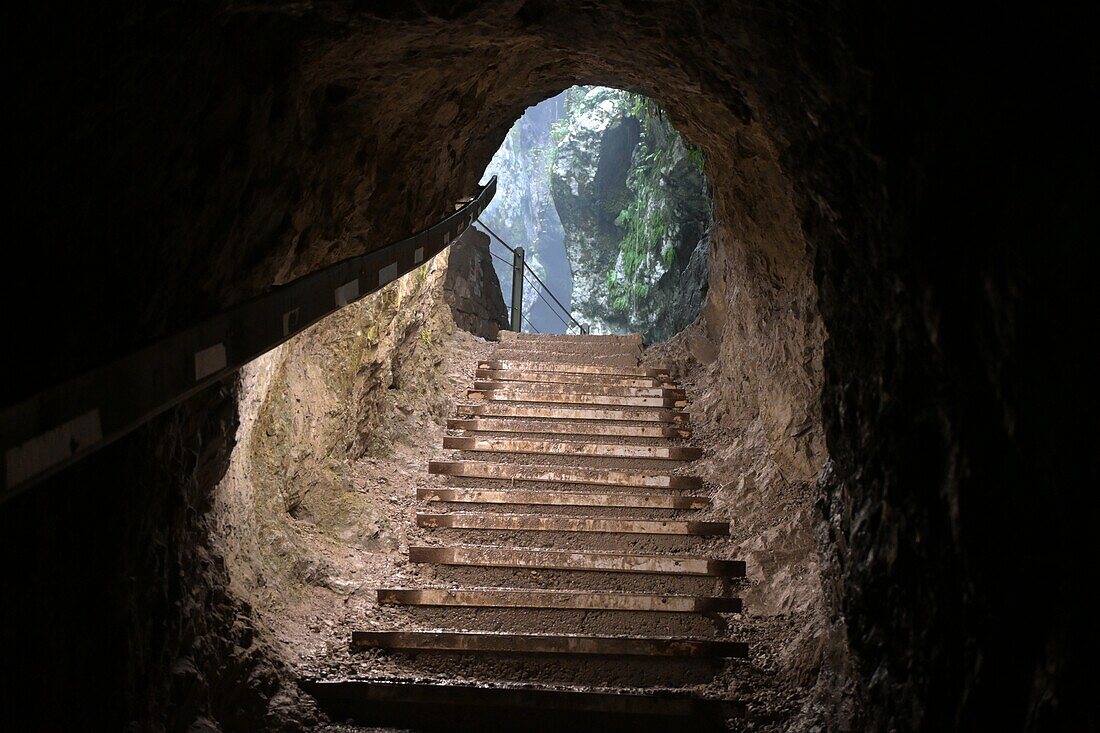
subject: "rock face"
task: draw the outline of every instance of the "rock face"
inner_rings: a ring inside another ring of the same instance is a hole
[[[564,115],[564,94],[559,94],[527,109],[509,131],[504,141],[486,169],[485,180],[494,175],[498,176],[497,194],[481,218],[493,231],[512,247],[524,247],[526,260],[558,300],[568,308],[572,292],[573,277],[563,242],[562,226],[550,192],[549,166],[553,159],[556,142],[551,135],[551,129]],[[567,326],[555,312],[561,310],[548,304],[549,297],[538,295],[541,288],[536,282],[524,287],[523,311],[531,326],[523,322],[524,331],[533,327],[542,333],[564,333]],[[505,260],[494,259],[493,263],[502,286],[508,290],[508,304],[512,279],[511,254],[495,242],[492,250]]]
[[[496,339],[500,330],[509,328],[508,314],[503,298],[497,274],[493,267],[493,259],[490,253],[490,237],[478,231],[468,230],[466,234],[451,245],[447,251],[446,277],[443,285],[446,302],[451,306],[452,317],[456,325],[464,330],[487,339]]]
[[[700,298],[689,296],[706,282],[706,265],[687,271],[687,265],[710,224],[710,198],[699,155],[692,155],[661,111],[646,98],[605,87],[577,87],[566,92],[565,110],[551,170],[551,190],[566,233],[565,242],[573,271],[575,316],[595,333],[642,332],[649,342],[664,340],[693,321],[699,313]]]
[[[977,6],[715,2],[637,3],[567,0],[149,4],[121,0],[110,5],[20,5],[5,26],[9,190],[5,237],[22,261],[0,274],[9,357],[2,382],[5,403],[319,266],[383,246],[436,220],[472,188],[522,110],[575,84],[601,84],[641,91],[661,103],[686,140],[703,150],[714,197],[710,270],[697,350],[712,353],[713,418],[750,429],[753,448],[772,468],[752,475],[810,492],[817,512],[797,520],[818,533],[825,627],[808,626],[806,653],[787,659],[761,654],[761,664],[807,679],[819,695],[783,727],[792,730],[1090,730],[1098,725],[1087,682],[1093,629],[1081,600],[1093,571],[1091,431],[1071,428],[1081,417],[1093,277],[1080,256],[1096,240],[1091,10],[1038,5],[1025,14],[994,13]],[[241,598],[234,596],[218,543],[215,498],[236,432],[237,382],[229,380],[168,411],[129,437],[0,509],[5,595],[2,612],[4,716],[35,720],[44,729],[279,729],[299,713]],[[752,496],[736,477],[718,498]],[[1041,601],[1022,623],[1021,596]]]
[[[497,289],[495,303],[473,303],[456,310],[452,268],[469,275],[469,264],[476,261],[478,276],[495,281],[484,258],[469,255],[484,249],[477,232],[464,249],[453,250],[362,300],[338,311],[244,369],[239,386],[241,423],[228,471],[214,495],[222,522],[219,545],[239,595],[271,619],[302,584],[341,589],[340,580],[315,538],[376,552],[396,552],[399,541],[390,530],[389,505],[379,503],[373,492],[364,490],[354,468],[356,458],[389,456],[399,442],[423,434],[426,421],[440,422],[453,413],[449,382],[438,373],[444,345],[456,331],[456,315],[483,327],[496,325],[474,314],[502,310]]]

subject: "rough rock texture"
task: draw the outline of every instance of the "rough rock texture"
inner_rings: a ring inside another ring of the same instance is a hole
[[[727,367],[701,321],[645,352],[647,365],[672,367],[692,397],[689,408],[695,431],[692,442],[706,447],[703,457],[691,469],[716,489],[712,496],[715,513],[731,522],[731,536],[724,551],[746,561],[745,613],[733,625],[750,644],[750,662],[734,676],[731,694],[754,701],[749,730],[859,730],[860,698],[843,619],[835,618],[825,593],[819,538],[821,523],[817,508],[819,469],[826,457],[821,439],[810,422],[788,433],[808,460],[803,466],[784,463],[776,452],[776,440],[767,434],[768,423],[781,403],[762,402],[762,413],[727,410],[740,388],[723,377]]]
[[[856,689],[864,710],[851,727],[862,730],[1087,730],[1097,724],[1084,681],[1096,636],[1081,604],[1093,548],[1091,431],[1069,427],[1081,415],[1091,302],[1080,254],[1096,240],[1095,120],[1087,101],[1097,95],[1088,6],[1072,12],[1049,4],[1018,12],[968,6],[722,2],[637,3],[579,1],[231,3],[214,1],[152,6],[121,0],[109,5],[20,6],[5,26],[4,66],[12,189],[5,201],[6,239],[25,263],[3,268],[7,340],[16,356],[5,360],[3,402],[335,259],[383,245],[432,222],[469,192],[521,110],[574,84],[604,84],[643,92],[661,102],[686,140],[703,148],[716,200],[705,324],[730,425],[752,424],[775,470],[797,483],[817,477],[826,450],[832,462],[818,479],[823,587],[830,621],[845,628],[854,659],[849,678],[831,650],[822,657],[823,701],[847,706],[842,690]],[[5,568],[3,716],[36,716],[43,726],[174,728],[211,719],[224,728],[256,728],[269,703],[263,654],[231,655],[234,609],[207,541],[212,493],[232,440],[232,403],[219,387],[195,397],[121,443],[2,509]],[[206,684],[194,695],[169,695],[168,670],[194,658]],[[823,711],[840,728],[848,713]]]
[[[644,98],[606,87],[579,87],[568,90],[560,138],[553,152],[550,187],[565,233],[565,244],[573,271],[573,314],[594,333],[642,333],[649,342],[664,340],[695,320],[699,313],[700,299],[682,295],[697,291],[706,278],[706,269],[695,268],[690,274],[703,276],[701,281],[689,280],[687,265],[711,220],[710,197],[705,177],[692,159],[680,136],[657,107]],[[681,308],[694,300],[694,310]]]
[[[448,248],[446,275],[443,286],[446,301],[451,307],[452,316],[456,325],[464,330],[487,339],[495,339],[500,330],[509,328],[508,312],[504,302],[499,281],[490,252],[490,236],[472,229]]]
[[[673,293],[675,297],[672,305],[663,312],[664,318],[658,321],[658,326],[666,333],[674,334],[683,330],[693,322],[702,311],[709,289],[709,268],[711,253],[711,239],[708,231],[691,253],[679,279],[680,285]]]
[[[213,542],[218,515],[211,511],[215,485],[226,470],[236,424],[236,401],[231,390],[217,387],[160,418],[136,436],[93,457],[65,474],[66,486],[47,493],[22,496],[0,511],[0,532],[5,590],[0,612],[5,659],[0,683],[4,728],[10,730],[118,730],[167,731],[232,729],[299,730],[317,720],[311,699],[301,695],[259,627],[248,603],[232,591],[226,561]]]
[[[395,530],[392,506],[378,492],[379,479],[364,480],[363,465],[421,448],[425,430],[437,431],[453,408],[451,386],[439,372],[456,339],[480,340],[468,334],[457,335],[447,283],[452,276],[443,256],[331,316],[242,369],[239,393],[241,423],[228,471],[215,494],[218,528],[214,542],[226,562],[233,592],[253,605],[266,627],[275,629],[283,660],[299,660],[290,640],[298,641],[317,589],[341,595],[363,584],[342,573],[348,553],[388,555],[397,552],[403,538]],[[473,250],[482,235],[476,234],[465,246]]]

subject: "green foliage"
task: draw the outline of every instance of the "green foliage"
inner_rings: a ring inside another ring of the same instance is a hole
[[[665,247],[661,254],[662,261],[666,269],[667,270],[671,269],[676,259],[676,249],[670,245]]]
[[[693,147],[688,147],[687,152],[687,157],[694,167],[701,172],[703,172],[705,161],[703,152],[701,148]]]
[[[564,117],[551,123],[550,133],[551,137],[555,144],[555,149],[562,142],[568,131],[569,127],[569,117]]]
[[[621,279],[612,273],[612,305],[617,311],[631,308],[648,296],[654,268],[658,262],[667,270],[675,263],[676,249],[666,241],[674,218],[673,203],[669,198],[664,187],[664,179],[676,163],[678,138],[664,130],[657,134],[658,125],[668,128],[655,103],[643,96],[625,92],[623,113],[638,117],[642,129],[640,142],[634,153],[638,165],[628,174],[627,187],[631,196],[614,221],[624,234],[619,246],[620,256],[617,270],[621,275]]]
[[[621,195],[603,194],[600,204],[605,214],[612,219],[620,234],[619,255],[614,269],[606,274],[607,298],[612,310],[625,314],[637,309],[655,283],[657,272],[671,269],[677,261],[676,244],[669,239],[677,233],[679,211],[669,181],[681,181],[685,170],[693,168],[701,172],[705,162],[702,150],[686,146],[671,125],[660,106],[643,94],[608,88],[572,87],[564,95],[565,116],[552,124],[548,165],[552,167],[570,127],[577,118],[602,108],[623,118],[630,117],[638,121],[640,137],[633,154],[634,167],[628,175],[626,188]]]

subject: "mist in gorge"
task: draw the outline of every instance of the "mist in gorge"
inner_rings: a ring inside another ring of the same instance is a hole
[[[642,333],[649,342],[663,341],[691,323],[699,314],[707,287],[711,218],[710,190],[703,169],[703,151],[686,145],[658,105],[644,96],[604,86],[574,86],[526,110],[509,132],[484,174],[499,176],[498,193],[481,220],[508,245],[524,247],[527,260],[557,298],[570,309],[575,318],[596,334]],[[568,325],[535,282],[523,294],[528,329],[544,333],[563,333]],[[507,298],[511,287],[510,253],[497,243],[494,262]]]

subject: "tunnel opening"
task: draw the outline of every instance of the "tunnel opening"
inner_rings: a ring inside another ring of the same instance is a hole
[[[1092,118],[1081,102],[1096,85],[1084,19],[1052,6],[1024,15],[965,9],[684,4],[501,2],[210,6],[191,8],[23,9],[6,50],[15,129],[10,168],[26,178],[7,202],[12,237],[29,264],[5,269],[4,307],[19,355],[5,360],[4,404],[332,262],[421,230],[471,191],[522,110],[573,85],[606,84],[658,99],[685,140],[703,150],[715,201],[707,293],[700,320],[646,356],[673,365],[697,391],[710,479],[749,562],[748,628],[760,654],[732,683],[763,702],[744,729],[918,730],[923,729],[1086,730],[1096,726],[1083,672],[1095,638],[1079,598],[1092,548],[1091,507],[1078,488],[1095,484],[1086,431],[1065,431],[1078,415],[1089,307],[1080,255],[1095,238]],[[424,383],[422,375],[485,347],[458,320],[500,331],[499,309],[444,308],[446,273],[428,268],[311,336],[259,360],[239,377],[202,391],[110,447],[0,507],[5,582],[3,711],[20,729],[303,730],[329,724],[295,679],[338,635],[303,601],[288,627],[286,591],[354,599],[355,557],[326,558],[342,546],[386,558],[385,522],[342,522],[389,500],[383,490],[415,442],[433,436],[459,382]],[[1020,623],[1019,579],[1035,579],[1050,607]],[[473,256],[451,299],[474,302],[465,286],[493,273]],[[258,479],[276,522],[257,527],[248,485]],[[287,526],[315,540],[312,561],[279,564],[270,557],[303,558]],[[296,451],[310,434],[345,449],[345,455]],[[242,454],[263,460],[263,475],[239,468]],[[297,580],[267,588],[265,574]]]
[[[690,325],[699,315],[706,292],[711,222],[711,195],[703,167],[703,151],[686,145],[659,105],[642,95],[603,86],[572,87],[526,110],[510,130],[486,170],[483,181],[496,174],[500,181],[498,193],[481,219],[496,236],[494,262],[508,304],[511,300],[513,247],[520,246],[541,282],[530,282],[524,293],[525,330],[561,334],[581,323],[589,333],[641,333],[648,343],[663,341]]]
[[[736,701],[744,688],[742,666],[678,660],[554,660],[503,655],[488,663],[459,656],[354,654],[342,646],[363,628],[401,634],[458,627],[465,633],[520,632],[620,634],[626,631],[697,639],[766,638],[766,647],[815,671],[823,635],[843,654],[843,641],[826,619],[814,533],[813,485],[827,458],[815,398],[820,389],[823,332],[815,309],[810,250],[800,235],[781,175],[773,166],[768,216],[758,213],[756,240],[790,252],[781,263],[737,246],[714,269],[772,302],[795,302],[797,310],[782,307],[799,325],[755,334],[774,350],[770,363],[724,357],[723,352],[758,348],[729,337],[725,318],[731,307],[728,284],[683,287],[709,293],[707,304],[677,310],[681,331],[662,335],[672,318],[636,328],[670,338],[644,351],[625,346],[632,364],[666,368],[692,395],[692,445],[706,456],[691,466],[716,492],[692,521],[737,524],[737,533],[702,544],[691,538],[510,532],[498,542],[530,550],[560,538],[566,548],[685,554],[708,552],[748,563],[746,587],[705,578],[667,578],[661,587],[674,598],[734,594],[739,611],[705,619],[676,614],[562,609],[532,613],[508,608],[396,608],[381,601],[376,589],[409,587],[548,589],[560,586],[634,594],[647,587],[645,578],[601,576],[582,582],[559,570],[522,573],[458,568],[452,574],[411,562],[414,546],[485,545],[485,533],[418,528],[425,505],[419,494],[439,488],[425,470],[428,459],[457,457],[437,448],[455,435],[450,418],[468,397],[461,388],[477,378],[470,369],[519,344],[501,335],[502,318],[468,319],[472,313],[499,314],[504,286],[469,290],[474,283],[493,284],[491,237],[474,233],[437,262],[338,314],[244,368],[237,396],[239,426],[227,476],[215,493],[220,525],[234,529],[219,538],[231,585],[276,640],[271,643],[287,668],[335,711],[357,711],[351,700],[332,702],[326,681],[402,680],[483,685],[547,684],[577,691],[615,687],[650,694],[667,687],[710,685]],[[549,97],[550,107],[572,97],[573,115],[540,120],[564,145],[598,150],[558,152],[550,162],[562,169],[557,195],[570,195],[584,179],[594,189],[571,235],[592,243],[604,225],[603,253],[589,245],[570,274],[604,298],[594,331],[631,329],[639,320],[614,320],[611,301],[630,246],[642,248],[632,276],[656,281],[702,251],[711,265],[711,242],[733,242],[730,223],[710,219],[710,189],[699,167],[703,156],[678,139],[657,105],[641,95],[590,85]],[[784,700],[756,713],[786,720],[817,685],[815,673],[752,665],[765,698]],[[534,207],[520,181],[505,182],[503,202],[517,221],[488,210],[481,221],[493,239],[541,226],[521,217]],[[645,207],[688,214],[648,242],[625,243],[624,211],[637,215]],[[639,159],[660,160],[649,175],[656,186],[677,175],[691,179],[692,195],[668,202],[648,191],[639,197],[629,186]],[[675,520],[676,511],[608,508],[555,509],[550,522],[640,517],[642,523]],[[662,461],[597,459],[594,468],[666,469]],[[457,480],[458,490],[505,491],[516,482]],[[576,459],[539,455],[538,467],[570,466]],[[493,705],[466,710],[473,720],[496,720]],[[617,437],[635,451],[661,442],[648,438]],[[570,138],[570,126],[596,133],[580,143]],[[644,147],[645,136],[664,142],[664,153]],[[708,724],[727,726],[722,713],[711,711]],[[498,348],[470,332],[502,339]],[[357,713],[365,723],[377,704]]]

